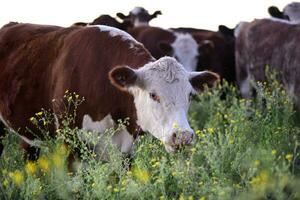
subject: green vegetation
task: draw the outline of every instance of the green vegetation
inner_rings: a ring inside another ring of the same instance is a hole
[[[257,98],[253,100],[246,100],[239,97],[235,88],[226,84],[205,92],[197,97],[192,103],[189,115],[191,125],[196,131],[196,136],[192,144],[173,154],[167,154],[161,142],[149,135],[140,136],[135,143],[133,157],[131,161],[119,152],[110,142],[109,137],[116,130],[108,130],[104,135],[100,136],[81,130],[71,128],[74,115],[66,115],[63,125],[57,132],[57,138],[48,138],[43,142],[39,159],[35,162],[24,161],[23,151],[18,148],[18,140],[14,134],[10,134],[4,139],[6,149],[0,161],[0,199],[171,199],[198,199],[202,200],[231,199],[300,199],[300,159],[299,155],[300,135],[300,129],[296,125],[296,114],[291,100],[273,77],[270,84],[256,83]],[[75,149],[80,149],[82,162],[75,174],[67,171],[67,156]],[[47,123],[53,123],[48,112],[43,111],[31,119],[41,130],[47,133]],[[95,143],[100,140],[105,144],[105,151],[98,156],[88,149],[99,149]],[[75,103],[78,96],[66,96],[70,103]],[[64,145],[65,141],[70,144],[68,148]],[[120,123],[119,128],[127,124]]]

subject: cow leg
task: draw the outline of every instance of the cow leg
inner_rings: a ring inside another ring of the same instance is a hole
[[[25,151],[25,158],[26,160],[35,161],[38,159],[40,152],[40,148],[33,146],[32,146],[24,141],[22,139],[20,145]]]
[[[6,134],[5,126],[0,120],[0,156],[1,156],[4,149],[4,145],[3,145],[2,141]]]

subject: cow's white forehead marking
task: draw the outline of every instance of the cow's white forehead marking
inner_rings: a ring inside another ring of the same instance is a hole
[[[101,30],[99,31],[108,32],[111,37],[113,37],[120,36],[123,40],[127,41],[131,41],[137,43],[138,43],[131,35],[126,32],[114,27],[107,26],[103,25],[92,25],[88,27],[97,27]]]
[[[176,38],[174,42],[170,45],[173,47],[174,52],[174,56],[176,56],[179,62],[189,71],[193,71],[196,69],[197,63],[198,49],[198,45],[194,38],[193,38],[191,34],[187,33],[175,33]]]
[[[100,31],[107,32],[108,32],[111,37],[121,36],[119,37],[121,37],[123,41],[125,41],[129,42],[130,48],[134,49],[135,47],[136,49],[136,45],[142,45],[141,43],[134,39],[131,35],[124,31],[117,28],[103,25],[92,25],[88,27],[98,27]]]
[[[88,115],[84,115],[82,122],[82,128],[85,130],[97,132],[93,134],[99,134],[104,133],[106,129],[110,128],[114,128],[115,124],[111,116],[112,115],[108,115],[100,121],[93,121],[91,117]],[[123,128],[117,132],[112,136],[112,140],[113,144],[117,145],[117,147],[122,151],[120,152],[128,153],[130,152],[133,144],[134,139],[133,138],[128,132],[125,128]]]
[[[164,57],[154,62],[151,62],[147,64],[142,68],[140,70],[144,76],[149,76],[143,78],[155,80],[160,79],[168,83],[172,83],[188,76],[186,71],[181,64],[177,62],[175,58],[169,57]]]
[[[137,15],[144,10],[146,10],[141,7],[135,7],[134,9],[129,12],[135,15]]]

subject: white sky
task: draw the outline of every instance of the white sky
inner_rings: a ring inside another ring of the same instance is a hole
[[[117,12],[122,12],[126,15],[134,6],[141,6],[146,8],[151,13],[157,10],[161,10],[163,14],[151,22],[151,25],[167,28],[172,27],[191,27],[216,30],[219,24],[223,24],[233,28],[239,21],[250,21],[256,18],[268,17],[267,8],[271,5],[275,5],[281,9],[287,4],[291,2],[286,0],[46,0],[6,0],[1,2],[0,11],[0,26],[1,26],[11,21],[68,26],[76,22],[90,22],[102,14],[109,14],[114,17]]]

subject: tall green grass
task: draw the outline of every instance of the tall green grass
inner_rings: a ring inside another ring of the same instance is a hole
[[[271,76],[271,80],[268,84],[262,83],[256,83],[257,97],[253,100],[246,100],[239,97],[236,88],[225,83],[214,90],[208,90],[196,97],[191,106],[189,114],[190,124],[196,132],[196,136],[191,146],[186,147],[173,154],[166,153],[162,143],[148,134],[141,136],[135,141],[132,160],[118,151],[116,147],[112,145],[109,138],[116,130],[110,129],[100,136],[72,127],[72,119],[76,114],[66,115],[65,123],[59,129],[57,138],[48,138],[43,142],[39,159],[35,162],[24,161],[24,153],[18,147],[18,139],[14,134],[10,134],[4,139],[5,145],[5,151],[0,160],[0,199],[181,199],[193,199],[210,200],[221,199],[300,199],[300,163],[299,156],[300,130],[297,125],[296,114],[291,98],[286,94],[275,78]],[[79,164],[75,173],[70,173],[67,169],[67,156],[76,149],[81,152]],[[97,141],[103,141],[105,148],[98,157],[93,150],[98,150]],[[38,121],[43,121],[48,112],[44,111],[34,118]],[[118,128],[125,126],[123,121]],[[47,132],[44,126],[41,131]],[[65,146],[66,141],[69,145]]]

